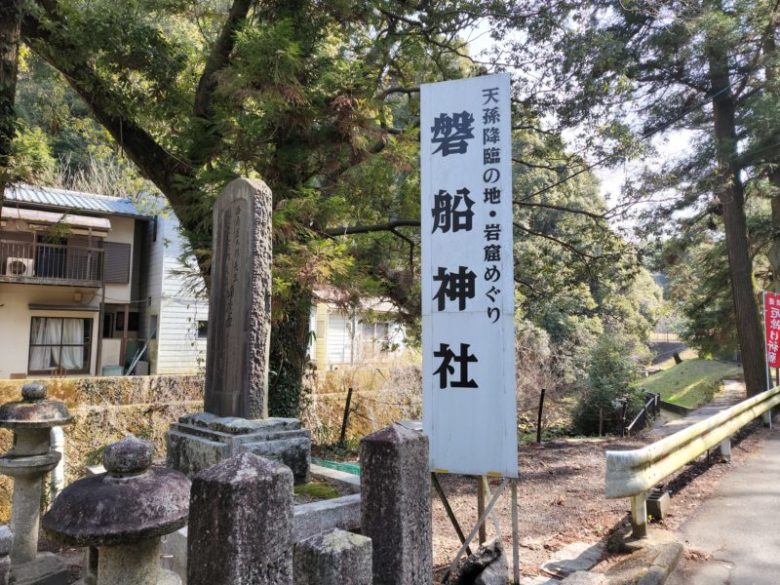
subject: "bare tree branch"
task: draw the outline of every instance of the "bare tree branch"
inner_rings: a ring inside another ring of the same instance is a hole
[[[514,204],[519,206],[528,207],[535,207],[583,215],[588,217],[596,221],[605,221],[607,213],[601,214],[596,213],[581,209],[577,209],[564,206],[560,206],[552,204],[521,201],[515,201]]]
[[[603,257],[590,254],[579,249],[571,244],[551,235],[529,229],[515,222],[514,227],[530,235],[543,238],[555,243],[564,248],[572,252],[583,260],[589,271],[591,269],[587,260],[595,260]]]
[[[396,221],[380,224],[361,226],[345,226],[338,228],[334,228],[323,230],[320,233],[327,236],[334,237],[349,235],[372,233],[382,231],[388,231],[393,232],[400,227],[420,227],[420,220],[398,220]]]

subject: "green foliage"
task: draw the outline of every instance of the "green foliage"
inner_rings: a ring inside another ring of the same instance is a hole
[[[728,327],[736,326],[744,343],[743,356],[749,365],[748,390],[757,392],[763,359],[758,340],[752,266],[757,233],[742,225],[743,181],[753,193],[761,182],[767,186],[763,196],[780,197],[780,149],[775,138],[780,127],[777,4],[771,0],[658,2],[605,0],[552,3],[541,0],[524,0],[520,5],[534,17],[518,22],[524,40],[513,47],[519,74],[538,91],[548,90],[537,102],[591,159],[618,165],[627,158],[637,160],[621,193],[624,210],[641,203],[637,231],[640,237],[676,238],[709,223],[714,226],[713,240],[726,239],[729,250],[726,276],[704,296],[719,301],[729,295],[739,304],[739,319],[712,323],[719,337],[724,337]],[[695,146],[673,155],[658,136],[666,137],[670,145],[683,138]],[[695,328],[699,337],[705,329],[697,324]]]
[[[341,494],[334,488],[330,485],[324,482],[309,482],[309,483],[297,485],[294,488],[294,495],[303,497],[310,501],[316,501],[332,499],[339,497]]]
[[[642,408],[642,393],[634,385],[639,373],[637,364],[631,353],[633,344],[631,339],[612,335],[606,335],[601,337],[591,352],[588,373],[588,386],[578,403],[574,416],[574,425],[577,432],[588,435],[598,434],[599,424],[601,418],[603,433],[617,432],[621,406],[620,401],[628,401],[628,421]]]
[[[153,185],[142,179],[132,162],[122,156],[121,148],[93,118],[86,104],[67,84],[62,76],[26,47],[22,47],[17,88],[16,108],[21,128],[14,146],[16,151],[15,162],[17,179],[26,182],[118,196],[134,195],[142,191],[154,191]]]
[[[47,137],[40,128],[30,128],[22,124],[17,130],[17,134],[13,146],[13,151],[11,161],[11,174],[18,180],[29,182],[45,182],[50,181],[54,174],[56,164],[48,144]]]
[[[739,349],[734,308],[729,279],[728,254],[725,242],[719,234],[719,220],[716,216],[712,221],[702,225],[691,226],[688,230],[665,242],[659,264],[664,267],[669,278],[668,296],[677,312],[683,318],[681,334],[684,340],[704,357],[722,357],[733,356]],[[770,211],[766,199],[762,199],[757,185],[750,185],[750,192],[753,196],[746,207],[750,240],[750,254],[755,263],[756,288],[768,288],[771,274],[763,254],[767,253],[771,240]]]
[[[67,165],[85,170],[92,160],[122,171],[128,159],[168,197],[189,238],[202,275],[209,274],[212,203],[225,183],[237,175],[261,178],[273,189],[274,263],[270,406],[272,414],[294,416],[300,410],[311,292],[324,284],[340,288],[348,304],[365,295],[392,299],[412,326],[419,315],[419,232],[412,226],[395,225],[419,220],[419,83],[485,73],[485,66],[469,57],[462,37],[486,21],[499,41],[525,13],[515,2],[469,0],[413,5],[400,1],[358,3],[344,0],[250,3],[208,5],[177,2],[61,0],[54,4],[32,3],[24,39],[35,55],[27,55],[22,111],[31,124],[44,129],[55,157],[65,149],[74,152]],[[610,213],[584,157],[568,154],[559,135],[533,130],[549,112],[543,100],[515,101],[515,121],[529,125],[515,135],[515,184],[519,297],[518,316],[549,332],[552,346],[565,349],[555,368],[572,380],[601,334],[620,334],[644,340],[654,318],[637,253],[609,223]],[[602,134],[615,143],[630,144],[630,136],[622,124],[605,124]],[[574,169],[578,176],[551,189]],[[120,185],[135,185],[129,172]],[[372,226],[359,234],[348,229]]]
[[[519,269],[516,278],[521,292],[517,302],[519,319],[540,328],[550,336],[545,343],[555,372],[564,384],[572,389],[578,387],[579,372],[587,368],[593,348],[603,334],[623,336],[637,347],[648,340],[662,303],[661,290],[640,263],[635,250],[609,223],[607,205],[599,193],[597,181],[591,173],[583,172],[573,179],[533,196],[522,195],[559,182],[568,172],[568,165],[584,165],[583,161],[567,154],[559,140],[534,134],[520,133],[515,140],[515,159],[521,162],[514,167],[515,217],[517,232],[515,255]],[[561,166],[555,166],[552,161],[561,161]]]

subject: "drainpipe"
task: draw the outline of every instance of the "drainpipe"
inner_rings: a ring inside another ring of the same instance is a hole
[[[103,342],[102,331],[105,312],[106,287],[105,280],[105,248],[102,253],[101,270],[101,285],[102,283],[101,297],[96,335],[97,343],[97,348],[95,376],[101,376],[102,364]]]

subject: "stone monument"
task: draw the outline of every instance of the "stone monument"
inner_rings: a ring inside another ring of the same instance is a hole
[[[190,476],[238,453],[248,452],[278,460],[291,468],[297,483],[307,482],[310,457],[310,436],[297,419],[268,418],[268,365],[271,322],[272,206],[270,189],[261,181],[239,178],[228,184],[214,206],[213,223],[213,239],[205,393],[205,412],[185,416],[171,426],[167,436],[168,465]]]
[[[46,399],[47,388],[41,383],[30,383],[22,387],[22,401],[7,403],[0,407],[0,427],[11,429],[14,434],[13,448],[0,458],[0,473],[14,478],[11,527],[13,535],[10,553],[12,583],[20,585],[31,585],[36,584],[55,585],[67,583],[67,570],[61,560],[51,553],[38,552],[39,530],[44,479],[47,473],[55,468],[62,455],[51,448],[50,431],[53,427],[69,424],[73,420],[64,403]]]

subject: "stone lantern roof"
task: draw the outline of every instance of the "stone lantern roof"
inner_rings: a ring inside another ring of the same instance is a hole
[[[166,468],[151,466],[153,451],[151,443],[130,436],[105,449],[104,458],[106,473],[76,481],[64,490],[55,501],[51,509],[43,518],[43,528],[51,535],[67,544],[82,546],[113,546],[133,544],[170,533],[187,524],[190,490],[190,482],[183,474]]]
[[[46,399],[47,391],[45,385],[38,383],[31,383],[23,386],[22,395],[23,400],[3,404],[0,408],[0,427],[12,429],[31,429],[48,428],[72,423],[72,418],[65,404],[59,401],[50,400]]]

